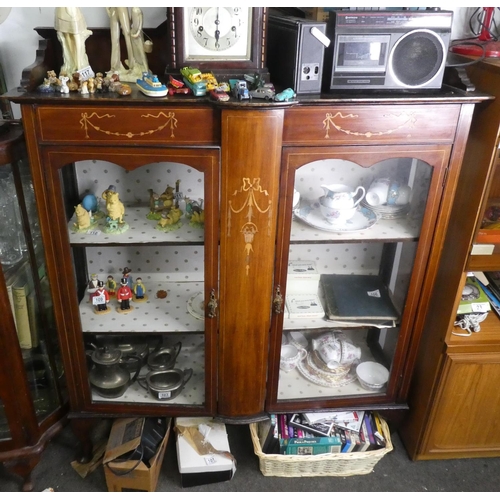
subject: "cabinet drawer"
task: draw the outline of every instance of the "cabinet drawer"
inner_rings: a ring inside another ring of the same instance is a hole
[[[459,105],[437,105],[433,106],[415,105],[384,105],[380,106],[360,106],[304,108],[286,109],[283,142],[287,145],[321,145],[344,144],[368,144],[435,143],[450,143],[454,140],[456,126],[460,109]]]
[[[219,140],[219,120],[213,108],[203,108],[133,107],[124,108],[116,107],[84,107],[78,106],[61,108],[40,106],[37,111],[42,142],[61,143],[91,143],[149,145],[171,143],[178,145],[192,144],[201,145],[217,144]]]

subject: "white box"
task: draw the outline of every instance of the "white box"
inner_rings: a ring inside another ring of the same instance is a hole
[[[289,294],[287,290],[286,302],[285,301],[288,312],[288,318],[322,318],[325,314],[322,304],[317,294]]]
[[[230,480],[233,476],[236,469],[235,462],[226,456],[219,454],[215,454],[199,455],[195,448],[181,435],[178,432],[176,441],[178,465],[181,476],[181,482],[183,487],[188,487]],[[216,451],[230,451],[229,443],[225,425],[215,421],[211,418],[207,417],[185,417],[175,419],[175,425],[183,427],[193,427],[199,429],[202,434],[209,429],[206,439]]]
[[[317,270],[316,263],[313,261],[294,260],[289,262],[287,273],[287,294],[317,294],[320,280],[320,275]]]

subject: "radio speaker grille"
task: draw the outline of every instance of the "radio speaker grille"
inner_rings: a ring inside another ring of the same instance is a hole
[[[435,33],[420,31],[415,31],[409,33],[404,37],[400,39],[398,44],[394,47],[392,57],[392,71],[395,77],[403,84],[409,86],[414,87],[423,85],[434,77],[440,69],[443,62],[444,54],[442,43]]]

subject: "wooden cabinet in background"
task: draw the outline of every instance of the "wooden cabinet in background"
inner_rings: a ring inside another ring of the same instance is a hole
[[[497,198],[500,193],[498,154],[500,134],[500,63],[495,59],[482,61],[467,67],[468,76],[478,90],[494,96],[495,100],[483,103],[476,107],[442,252],[435,285],[430,295],[429,306],[423,318],[424,332],[416,361],[413,379],[409,394],[410,410],[400,429],[401,438],[411,458],[416,460],[500,456],[500,441],[498,432],[500,404],[497,390],[500,374],[500,319],[492,310],[480,325],[480,331],[465,337],[454,335],[468,333],[454,325],[457,309],[467,272],[500,270],[500,243],[494,245],[493,253],[480,255],[472,251],[477,245],[476,237],[486,208],[492,198]]]

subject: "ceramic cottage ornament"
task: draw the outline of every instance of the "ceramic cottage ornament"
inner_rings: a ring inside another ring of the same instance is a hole
[[[124,220],[125,208],[122,202],[120,201],[118,193],[115,186],[111,185],[101,194],[106,203],[107,218],[106,216],[106,224],[102,232],[109,234],[121,234],[129,229],[129,225]]]

